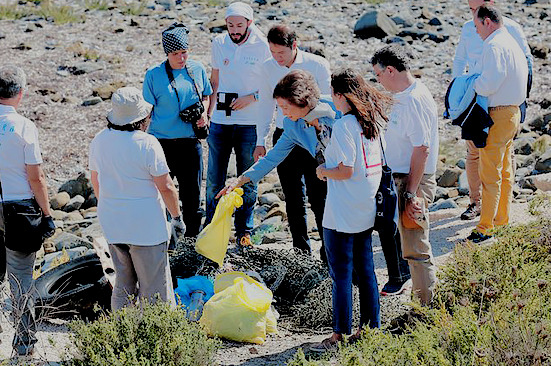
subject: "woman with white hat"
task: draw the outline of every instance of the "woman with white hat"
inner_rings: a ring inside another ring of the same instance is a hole
[[[206,111],[208,107],[208,96],[212,94],[212,88],[204,66],[199,62],[188,59],[190,51],[189,42],[189,30],[184,24],[174,23],[162,32],[162,43],[166,58],[163,62],[148,69],[146,73],[143,88],[144,99],[153,106],[152,119],[148,132],[159,139],[171,171],[171,176],[179,181],[179,197],[182,203],[182,215],[188,229],[185,236],[194,237],[199,233],[202,216],[200,208],[200,192],[203,167],[202,146],[199,140],[206,138],[208,131],[208,120]]]
[[[154,299],[157,293],[163,301],[175,303],[167,252],[169,233],[166,217],[165,206],[173,218],[171,222],[173,233],[179,234],[185,232],[185,226],[181,219],[177,191],[169,175],[169,169],[161,146],[155,137],[144,132],[148,128],[152,106],[144,100],[140,91],[132,86],[118,89],[112,96],[112,109],[107,116],[108,126],[97,134],[90,145],[89,162],[92,183],[98,202],[98,217],[111,253],[115,269],[116,279],[111,300],[112,311],[116,311],[129,303],[129,296],[134,295],[140,298]]]

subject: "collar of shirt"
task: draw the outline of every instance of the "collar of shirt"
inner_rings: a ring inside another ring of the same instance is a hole
[[[486,45],[499,35],[503,33],[508,31],[502,26],[503,27],[499,28],[489,35],[484,41],[484,45]]]
[[[12,106],[1,104],[0,105],[0,114],[5,114],[16,113],[16,111],[14,107]]]

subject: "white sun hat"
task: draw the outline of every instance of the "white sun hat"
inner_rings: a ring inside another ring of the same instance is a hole
[[[107,115],[108,121],[115,125],[122,126],[140,121],[148,116],[152,109],[152,105],[144,100],[141,91],[134,87],[123,87],[114,92],[111,99],[112,103],[112,108]]]

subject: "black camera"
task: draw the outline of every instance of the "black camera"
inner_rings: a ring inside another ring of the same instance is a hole
[[[217,101],[216,108],[219,110],[224,110],[227,117],[231,116],[232,109],[230,106],[234,100],[235,100],[239,97],[237,93],[230,93],[220,92],[218,93],[217,94]]]
[[[179,113],[180,117],[183,122],[191,123],[193,130],[195,134],[198,139],[205,139],[208,135],[208,126],[198,127],[197,123],[201,118],[205,110],[203,105],[201,101],[200,101],[186,108]]]

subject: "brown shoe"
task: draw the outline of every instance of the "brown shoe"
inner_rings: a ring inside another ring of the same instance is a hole
[[[334,333],[331,337],[325,339],[321,342],[313,345],[310,347],[310,351],[314,352],[318,352],[320,353],[330,351],[334,351],[338,349],[338,345],[342,340],[342,336]]]
[[[467,208],[461,215],[461,219],[464,220],[472,220],[476,218],[476,217],[480,215],[480,207],[475,203],[471,203]]]

